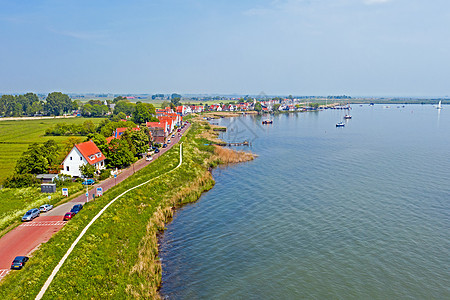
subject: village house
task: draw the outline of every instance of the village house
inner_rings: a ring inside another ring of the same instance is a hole
[[[62,174],[68,175],[74,177],[81,177],[80,166],[84,165],[88,163],[94,166],[97,171],[101,170],[106,168],[105,163],[105,157],[99,149],[92,140],[87,142],[86,142],[75,145],[66,157],[62,163],[63,168],[61,171]]]
[[[168,135],[168,127],[166,122],[147,122],[146,125],[148,128],[152,136],[152,141],[155,142],[160,143],[164,143],[166,138]]]

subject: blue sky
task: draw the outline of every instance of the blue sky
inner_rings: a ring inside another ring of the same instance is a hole
[[[14,1],[0,0],[0,93],[42,92],[149,93],[180,93],[259,94],[262,90],[267,94],[381,96],[450,96],[449,72],[450,68],[450,0],[239,0],[235,0],[71,1],[50,0]]]

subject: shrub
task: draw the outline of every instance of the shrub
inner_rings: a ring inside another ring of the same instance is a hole
[[[39,181],[34,175],[30,174],[15,174],[10,177],[6,178],[4,182],[4,187],[7,188],[20,188],[33,186],[39,184]]]
[[[111,173],[110,174],[111,170],[109,169],[104,169],[100,171],[99,178],[100,181],[109,178]]]

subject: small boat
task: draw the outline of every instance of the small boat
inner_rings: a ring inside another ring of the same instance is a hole
[[[262,124],[272,124],[273,122],[273,120],[264,120],[263,119]]]
[[[352,116],[350,115],[346,115],[345,114],[344,119],[352,119]]]
[[[344,127],[345,125],[345,123],[343,122],[338,122],[337,124],[336,122],[336,127]]]
[[[438,109],[442,109],[441,100],[440,100],[438,105],[437,108]]]

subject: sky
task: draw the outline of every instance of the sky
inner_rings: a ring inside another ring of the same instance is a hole
[[[0,0],[0,93],[46,93],[57,91],[68,93],[135,93],[228,94],[309,95],[391,96],[420,97],[444,97],[450,95],[450,0],[179,0],[76,1],[48,0]]]

